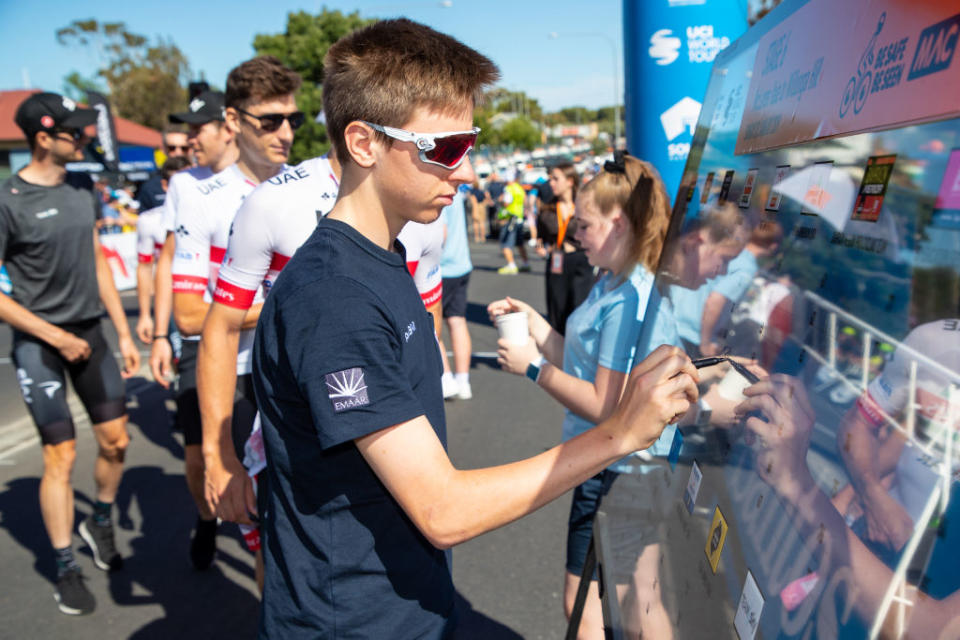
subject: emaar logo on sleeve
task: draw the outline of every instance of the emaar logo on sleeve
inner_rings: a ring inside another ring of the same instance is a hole
[[[328,394],[334,409],[337,413],[365,406],[370,404],[363,368],[357,367],[325,375],[325,382],[328,388]]]

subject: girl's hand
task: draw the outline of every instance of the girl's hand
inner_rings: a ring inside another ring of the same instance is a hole
[[[491,322],[496,323],[496,318],[501,315],[522,311],[533,310],[527,304],[507,297],[503,299],[494,301],[489,304],[487,309]]]
[[[498,362],[503,370],[518,375],[525,375],[529,364],[539,357],[539,353],[533,340],[528,340],[526,344],[522,346],[517,345],[509,342],[501,338],[498,342]]]

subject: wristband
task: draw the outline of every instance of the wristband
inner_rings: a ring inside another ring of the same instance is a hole
[[[525,375],[530,379],[536,383],[537,382],[543,366],[547,361],[541,354],[533,361],[529,363]]]
[[[159,339],[165,339],[169,340],[169,336],[167,334],[164,334],[160,335],[155,335],[152,337],[152,341],[155,341]]]

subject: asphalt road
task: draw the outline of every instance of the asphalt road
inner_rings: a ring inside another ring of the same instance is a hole
[[[254,638],[259,610],[251,559],[232,524],[221,525],[216,564],[201,574],[190,567],[187,552],[195,512],[183,478],[181,434],[170,431],[172,407],[165,392],[146,378],[135,378],[128,383],[131,443],[116,509],[118,544],[127,561],[124,570],[109,575],[97,570],[79,536],[74,537],[78,557],[99,605],[93,615],[77,618],[59,614],[52,597],[55,568],[36,499],[42,467],[39,445],[20,399],[14,369],[6,359],[0,360],[0,553],[0,638],[68,638],[72,640],[115,638]],[[505,463],[538,453],[559,442],[562,412],[559,406],[527,380],[501,372],[485,354],[495,350],[496,333],[486,320],[485,305],[492,300],[509,294],[543,308],[543,261],[534,261],[534,273],[499,277],[494,270],[501,264],[495,244],[473,246],[475,268],[470,283],[468,320],[476,355],[471,373],[474,399],[446,403],[450,456],[460,469]],[[457,638],[561,638],[565,630],[561,597],[568,494],[528,517],[455,548],[453,556],[454,580],[459,596],[460,620]],[[95,445],[86,416],[78,412],[78,455],[74,478],[78,524],[90,512],[94,493],[92,474]],[[0,356],[9,354],[9,328],[0,325]],[[131,320],[135,321],[135,298],[125,296]]]

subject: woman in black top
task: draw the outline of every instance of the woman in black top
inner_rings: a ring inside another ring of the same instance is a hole
[[[549,183],[554,195],[550,202],[541,201],[538,216],[538,231],[548,253],[548,260],[546,272],[546,288],[547,318],[551,326],[563,336],[565,330],[566,320],[573,310],[585,300],[595,280],[594,269],[589,263],[584,252],[575,238],[576,222],[573,216],[575,198],[580,181],[575,167],[568,162],[552,166],[549,175]]]

